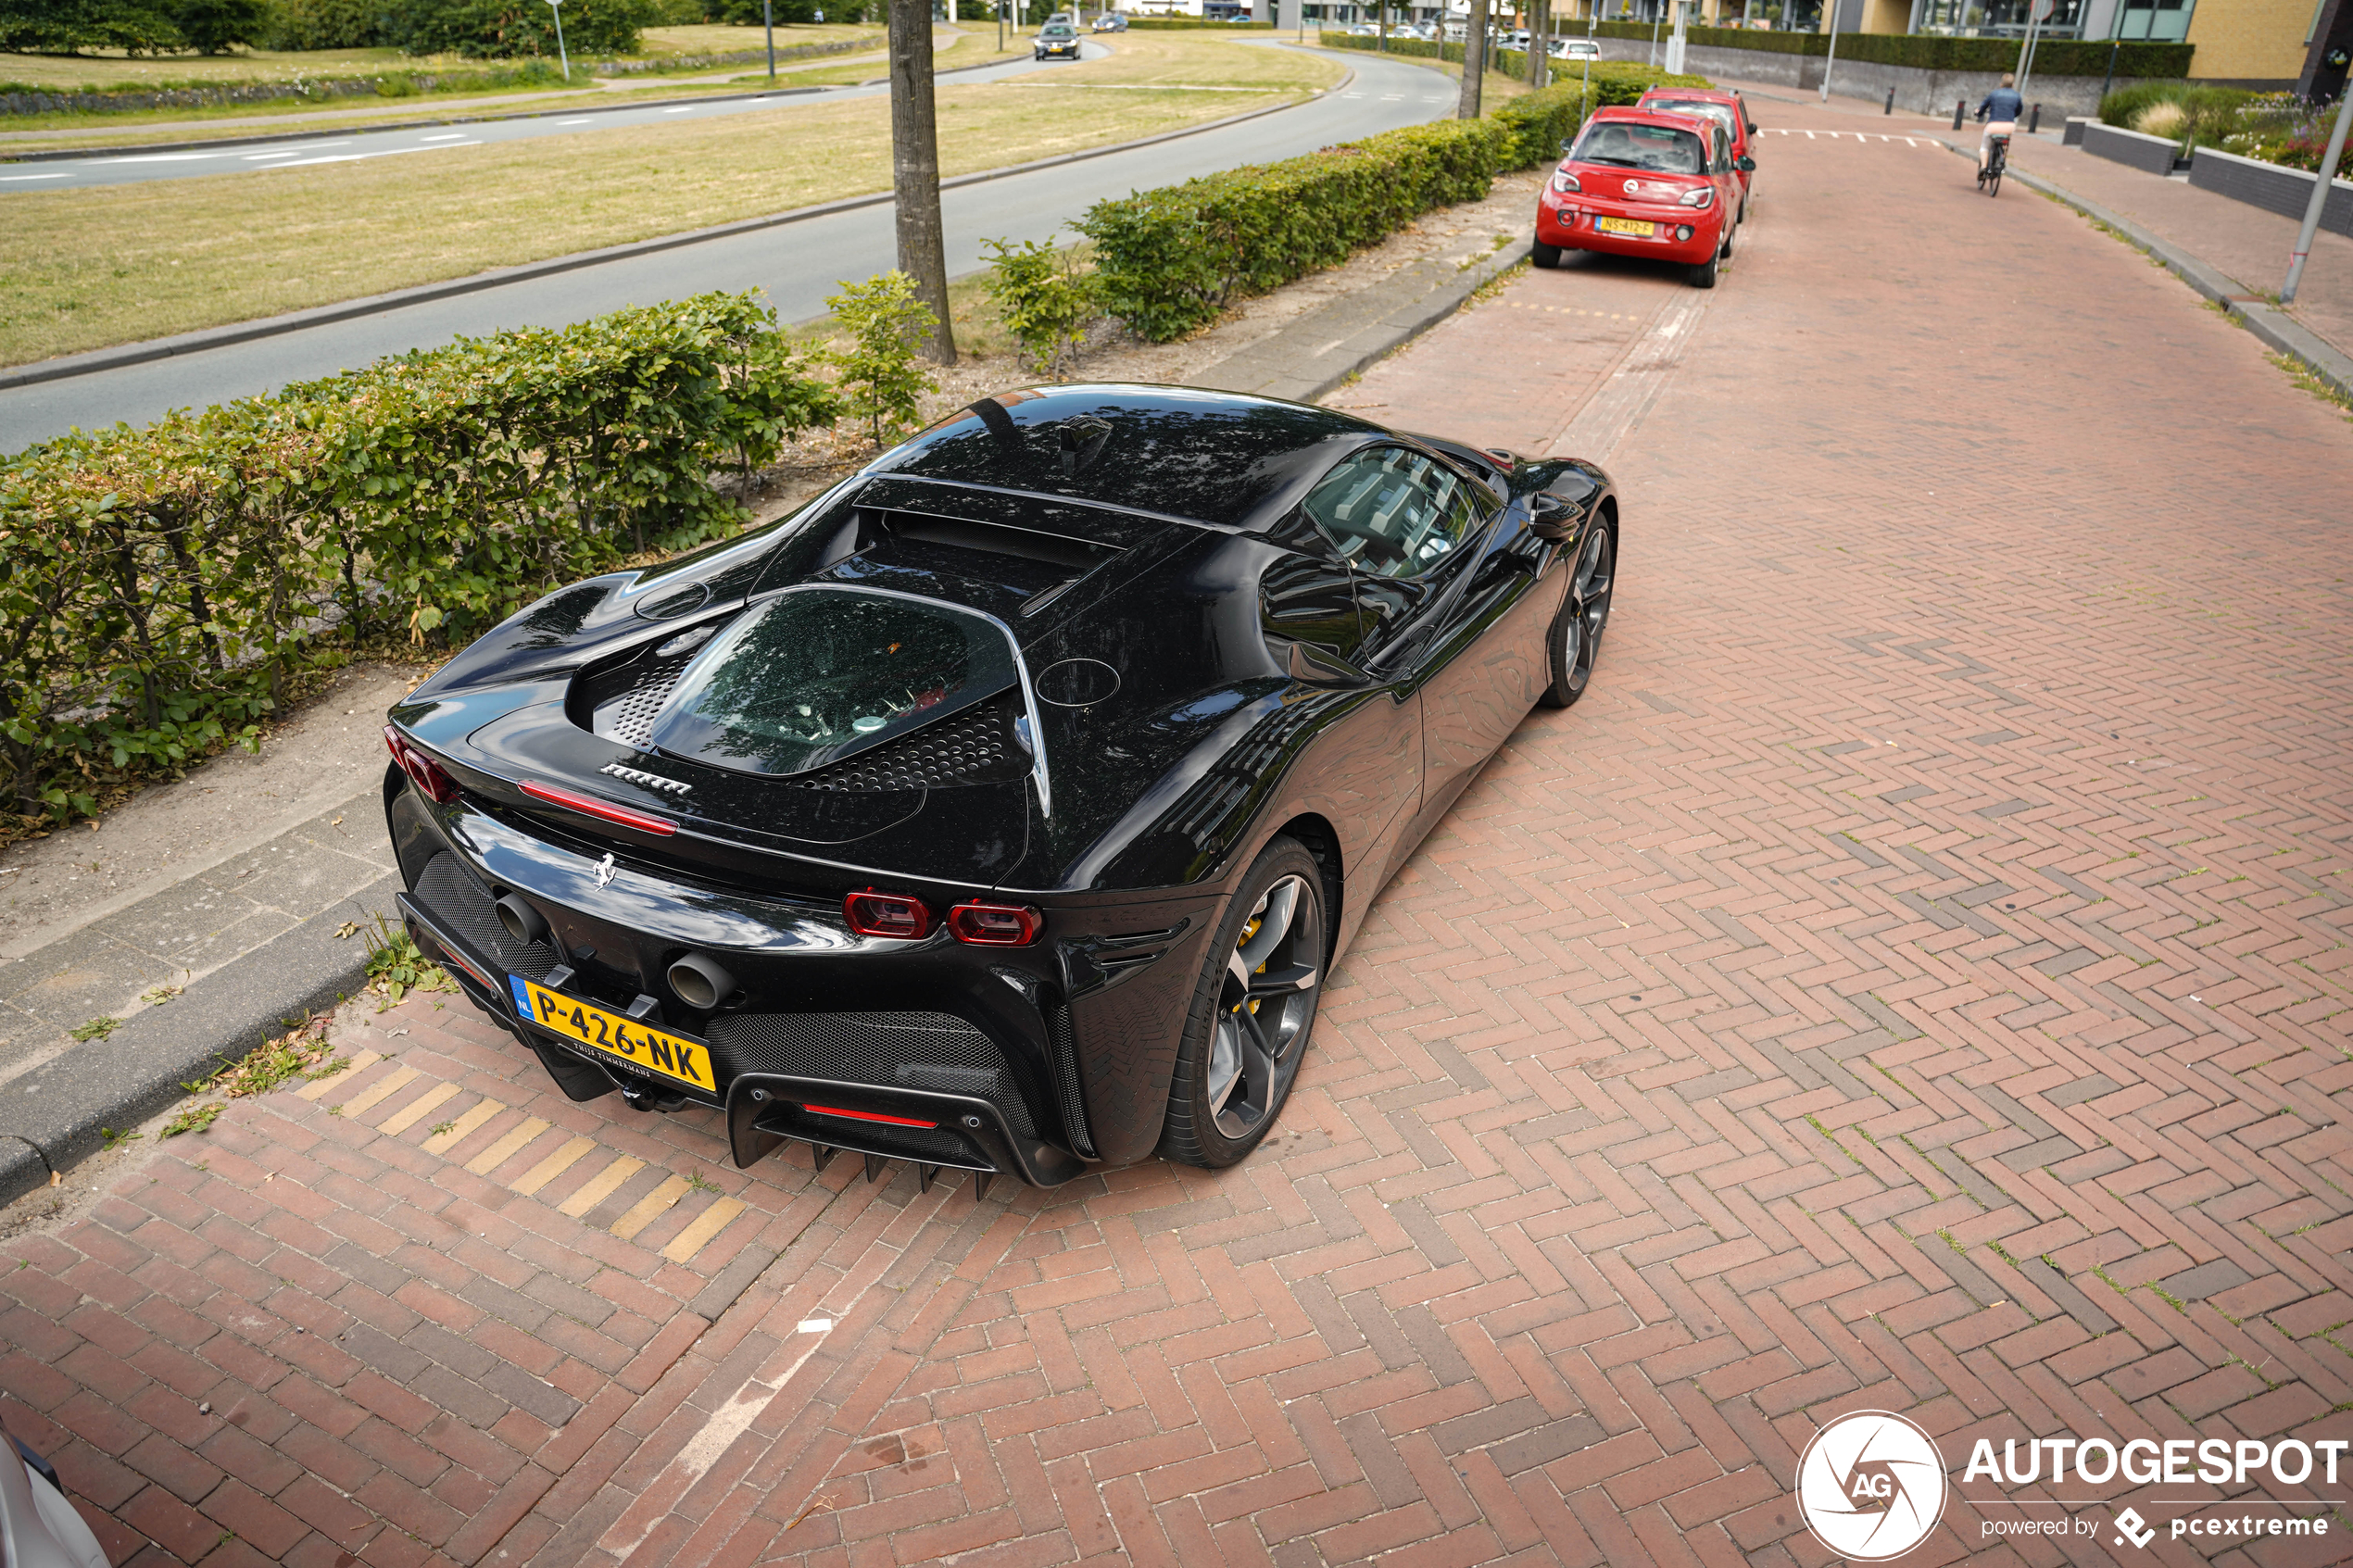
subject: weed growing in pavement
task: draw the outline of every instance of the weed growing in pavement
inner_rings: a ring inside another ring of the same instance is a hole
[[[1466,307],[1477,307],[1498,296],[1509,286],[1529,272],[1529,265],[1525,259],[1502,270],[1473,292],[1466,302]]]
[[[165,985],[153,988],[143,994],[141,1000],[150,1006],[161,1006],[182,993],[183,987],[172,985]]]
[[[78,1042],[103,1041],[124,1021],[117,1018],[101,1016],[91,1020],[69,1032],[71,1038]]]
[[[327,1113],[333,1117],[342,1117],[345,1113],[345,1105],[338,1103],[327,1107]]]
[[[371,989],[379,990],[386,999],[375,1010],[380,1012],[398,1003],[411,990],[422,992],[456,992],[456,985],[439,966],[425,959],[406,929],[394,929],[381,911],[375,917],[376,932],[362,934],[370,947],[366,969]]]
[[[716,1193],[722,1190],[716,1184],[711,1181],[698,1171],[687,1173],[686,1180],[690,1189]]]
[[[2283,354],[2268,354],[2267,358],[2288,376],[2293,383],[2313,395],[2332,404],[2349,418],[2353,418],[2353,399],[2328,382],[2322,379],[2301,361]]]
[[[182,1085],[194,1093],[212,1092],[233,1098],[265,1093],[296,1078],[324,1077],[341,1064],[328,1061],[335,1049],[325,1037],[330,1017],[320,1015],[308,1018],[286,1035],[266,1042],[239,1061],[230,1063],[208,1079]]]
[[[135,1131],[120,1131],[103,1127],[100,1129],[106,1150],[110,1151],[129,1142],[143,1138],[144,1135]]]
[[[158,1137],[168,1138],[189,1133],[201,1133],[207,1131],[225,1107],[220,1102],[216,1101],[184,1108],[159,1130]]]
[[[454,1121],[445,1121],[433,1124],[428,1130],[428,1136],[440,1136],[447,1134],[454,1130],[455,1124]]]

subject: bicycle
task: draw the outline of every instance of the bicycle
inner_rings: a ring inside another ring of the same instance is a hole
[[[1997,196],[2006,165],[2009,136],[1997,134],[1990,138],[1986,163],[1977,171],[1978,187],[1991,197]]]

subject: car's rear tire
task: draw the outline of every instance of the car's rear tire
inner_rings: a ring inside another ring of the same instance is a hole
[[[1616,536],[1613,529],[1605,522],[1592,528],[1571,568],[1568,593],[1552,624],[1546,642],[1547,687],[1539,696],[1540,706],[1560,709],[1575,705],[1589,688],[1602,637],[1606,629],[1614,586]]]
[[[1705,262],[1692,265],[1690,270],[1690,281],[1694,287],[1702,289],[1712,289],[1717,285],[1721,257],[1716,254],[1712,254]]]
[[[1327,921],[1322,869],[1303,846],[1286,835],[1269,842],[1241,880],[1216,929],[1180,1040],[1158,1153],[1170,1160],[1212,1170],[1236,1164],[1261,1142],[1277,1120],[1308,1043],[1325,976]]]
[[[1533,242],[1529,259],[1533,267],[1547,270],[1556,269],[1561,263],[1562,247],[1546,244],[1540,240]]]

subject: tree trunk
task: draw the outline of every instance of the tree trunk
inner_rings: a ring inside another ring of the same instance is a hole
[[[1551,0],[1531,0],[1529,11],[1529,41],[1528,65],[1528,80],[1531,87],[1541,90],[1548,84],[1547,76],[1549,62],[1548,44],[1551,28]]]
[[[1466,50],[1458,107],[1458,119],[1475,119],[1480,117],[1480,94],[1485,66],[1489,7],[1488,0],[1471,0],[1466,32]]]
[[[893,150],[898,267],[913,281],[915,295],[933,313],[937,322],[929,339],[917,349],[923,358],[944,366],[957,362],[950,313],[939,190],[938,161],[934,96],[931,0],[889,0],[889,77]]]

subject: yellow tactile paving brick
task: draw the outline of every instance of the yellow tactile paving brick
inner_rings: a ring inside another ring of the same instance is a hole
[[[610,1228],[610,1234],[623,1240],[632,1239],[648,1224],[673,1205],[693,1187],[685,1178],[673,1174],[635,1204]]]
[[[428,1137],[422,1146],[425,1151],[439,1154],[454,1147],[505,1108],[502,1102],[485,1098],[455,1121],[447,1131]]]
[[[558,1206],[560,1212],[571,1217],[579,1217],[613,1191],[644,1166],[645,1161],[621,1155]]]
[[[313,1081],[295,1091],[297,1098],[315,1102],[339,1081],[357,1073],[382,1059],[379,1053],[371,1049],[363,1049],[350,1058],[347,1066],[341,1073]]]
[[[575,1136],[535,1166],[520,1180],[511,1185],[510,1190],[524,1196],[531,1196],[598,1146],[588,1136]]]
[[[402,1065],[353,1098],[342,1103],[341,1112],[348,1117],[357,1117],[416,1080],[420,1076],[414,1069]]]
[[[673,1262],[686,1263],[707,1244],[720,1234],[747,1206],[740,1201],[730,1198],[723,1198],[716,1200],[661,1249],[661,1256]]]
[[[395,1135],[404,1132],[459,1092],[457,1085],[442,1083],[428,1090],[380,1124],[379,1131]]]
[[[505,1134],[466,1164],[465,1169],[473,1174],[486,1175],[520,1151],[547,1129],[549,1123],[540,1118],[528,1118]]]

